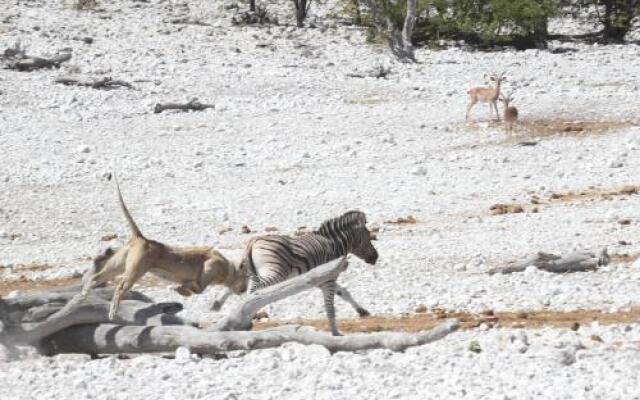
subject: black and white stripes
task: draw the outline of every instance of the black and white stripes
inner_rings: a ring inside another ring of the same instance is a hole
[[[359,211],[350,211],[339,217],[325,221],[316,231],[296,237],[280,235],[270,235],[254,238],[248,244],[242,261],[249,277],[249,293],[257,289],[275,284],[297,275],[304,273],[315,267],[351,253],[362,259],[369,264],[376,264],[378,253],[371,243],[371,236],[366,226],[366,217],[364,213]],[[333,300],[334,294],[338,294],[355,308],[360,315],[368,315],[367,311],[356,303],[345,288],[341,287],[333,281],[321,287],[325,302],[325,309],[334,335],[339,334],[336,327]]]

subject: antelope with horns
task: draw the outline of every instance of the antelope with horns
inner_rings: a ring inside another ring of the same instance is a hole
[[[497,106],[497,102],[500,96],[501,84],[502,82],[506,81],[505,72],[498,74],[493,74],[489,77],[490,81],[494,83],[494,87],[474,87],[467,92],[470,97],[470,102],[468,106],[465,119],[468,120],[470,111],[475,104],[479,102],[482,103],[489,103],[490,117],[492,112],[494,111],[499,122],[500,118]]]

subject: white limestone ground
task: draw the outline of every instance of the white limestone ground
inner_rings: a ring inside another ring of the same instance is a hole
[[[561,309],[594,308],[619,311],[638,304],[640,269],[619,262],[595,272],[559,276],[541,272],[492,277],[482,273],[494,264],[537,251],[597,250],[605,244],[611,253],[639,253],[638,196],[543,206],[541,212],[488,216],[492,203],[528,202],[531,197],[594,187],[607,190],[640,183],[640,128],[633,126],[603,134],[546,138],[530,148],[503,143],[504,133],[494,124],[471,130],[463,125],[467,88],[483,83],[483,73],[508,67],[508,88],[514,88],[522,118],[638,122],[638,46],[593,46],[553,43],[552,48],[570,48],[569,52],[538,51],[481,53],[455,49],[440,51],[418,50],[419,65],[395,64],[384,47],[366,44],[361,29],[342,25],[329,16],[338,9],[334,2],[312,6],[314,28],[296,29],[290,26],[231,28],[229,3],[189,0],[189,9],[174,1],[128,2],[101,0],[98,12],[76,12],[56,0],[14,2],[0,11],[3,46],[20,39],[32,55],[52,54],[65,47],[73,47],[73,59],[60,70],[0,74],[0,265],[0,279],[50,279],[81,273],[90,263],[84,260],[106,246],[99,238],[112,232],[126,239],[126,225],[116,202],[113,184],[104,178],[109,171],[117,171],[126,200],[146,236],[175,245],[209,244],[236,258],[249,236],[239,233],[244,223],[258,232],[271,225],[286,234],[357,207],[366,212],[371,223],[383,227],[376,245],[382,257],[373,268],[355,260],[342,278],[355,297],[375,314],[410,313],[417,304],[465,310]],[[638,326],[595,328],[605,343],[590,343],[590,331],[574,333],[561,330],[525,331],[531,344],[524,354],[506,345],[513,330],[457,333],[438,343],[403,353],[325,354],[323,350],[293,346],[225,359],[182,362],[150,356],[127,360],[84,361],[83,357],[33,358],[0,365],[0,398],[128,397],[272,398],[284,395],[323,398],[528,398],[630,398],[638,392]],[[139,90],[101,91],[53,84],[59,73],[73,73],[128,80]],[[322,317],[322,302],[318,291],[270,307],[273,318]],[[144,289],[156,298],[185,301],[185,316],[201,321],[219,317],[208,309],[219,288],[186,300],[166,289]],[[185,101],[195,96],[217,108],[198,113],[151,113],[155,102]],[[371,69],[382,63],[394,71],[388,80],[347,78],[346,74]],[[568,367],[556,357],[557,347],[574,348],[577,342],[586,342]],[[171,20],[188,14],[211,26],[171,24]],[[419,219],[416,225],[395,226],[383,223],[409,214]],[[287,4],[269,4],[283,23],[291,13]],[[55,267],[37,272],[16,266],[35,262]],[[477,356],[468,350],[469,341],[477,339],[484,351]],[[473,119],[487,120],[487,106],[477,105]],[[339,301],[338,315],[353,318],[353,310]],[[574,32],[563,20],[553,26]],[[92,36],[92,45],[73,39]]]

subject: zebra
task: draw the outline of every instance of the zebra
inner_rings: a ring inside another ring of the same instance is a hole
[[[267,235],[254,238],[249,241],[242,260],[243,265],[248,275],[248,292],[252,294],[255,290],[281,282],[297,275],[302,274],[317,266],[321,265],[351,253],[369,264],[374,265],[378,258],[378,252],[370,241],[376,238],[366,227],[366,215],[360,211],[349,211],[339,217],[327,220],[315,231],[295,237],[280,235]],[[338,285],[334,280],[319,286],[323,294],[325,310],[332,334],[336,336],[340,335],[336,326],[334,303],[334,295],[337,294],[353,306],[362,317],[370,314],[356,302],[345,288]]]

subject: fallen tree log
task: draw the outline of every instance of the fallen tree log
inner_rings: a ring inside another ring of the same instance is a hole
[[[19,58],[11,60],[7,63],[7,68],[22,71],[32,71],[37,69],[50,68],[59,68],[61,64],[71,59],[71,52],[65,52],[52,58],[47,58],[28,56],[24,55],[24,58]]]
[[[199,26],[211,26],[211,24],[203,21],[197,18],[190,17],[188,16],[183,16],[185,17],[175,18],[170,20],[169,23],[174,24],[196,25]]]
[[[54,83],[59,83],[64,85],[73,86],[81,86],[90,87],[96,89],[111,89],[121,87],[125,87],[131,89],[135,88],[129,83],[125,81],[121,80],[115,80],[110,77],[96,78],[87,78],[77,77],[63,76],[55,79]]]
[[[492,274],[500,273],[505,274],[524,271],[530,267],[534,267],[548,272],[559,273],[591,271],[596,269],[600,266],[607,265],[609,261],[607,249],[606,247],[597,254],[589,252],[576,252],[565,256],[561,256],[549,253],[539,252],[520,261],[513,261],[503,266],[490,269],[487,273]]]
[[[379,66],[365,73],[356,72],[352,73],[347,73],[347,77],[362,78],[370,77],[378,79],[381,78],[387,79],[386,78],[391,72],[391,67],[385,67],[379,64]]]
[[[191,110],[196,111],[201,111],[210,108],[215,108],[214,105],[200,103],[197,98],[195,98],[184,104],[176,103],[171,103],[163,104],[159,103],[155,105],[154,113],[160,113],[166,110],[174,109],[177,110],[187,111]]]
[[[0,300],[8,307],[11,312],[21,311],[25,311],[30,308],[50,303],[65,303],[72,299],[81,289],[82,284],[70,285],[72,286],[58,288],[54,291],[45,291],[20,294],[14,297],[6,297]],[[113,295],[114,289],[111,287],[97,288],[92,290],[91,295],[109,302]],[[123,298],[125,300],[135,300],[148,303],[153,303],[152,299],[138,291],[128,291]]]
[[[273,302],[337,279],[349,264],[344,257],[313,269],[297,277],[263,289],[250,296],[229,315],[208,330],[199,329],[173,314],[183,309],[181,303],[163,303],[155,304],[132,300],[123,301],[115,320],[109,321],[109,300],[98,296],[98,289],[76,303],[79,298],[77,291],[26,296],[0,300],[0,351],[10,352],[18,345],[33,345],[45,354],[74,353],[98,354],[172,352],[183,346],[190,348],[192,352],[207,354],[236,350],[250,350],[276,347],[289,342],[320,345],[331,351],[354,351],[383,348],[398,351],[432,342],[441,338],[458,329],[460,323],[456,320],[450,320],[429,331],[414,333],[382,332],[344,336],[335,336],[308,328],[289,326],[263,331],[238,331],[251,328],[253,317],[258,310]],[[103,296],[110,292],[104,289]],[[42,300],[53,299],[50,303]],[[11,308],[15,314],[8,313]]]
[[[382,332],[344,336],[337,336],[297,326],[284,327],[271,330],[259,331],[210,332],[187,326],[122,326],[110,324],[76,326],[57,333],[43,341],[42,348],[46,354],[73,353],[102,354],[133,353],[173,352],[179,347],[186,346],[194,353],[205,354],[213,354],[225,351],[266,349],[280,346],[285,343],[294,342],[309,345],[320,345],[332,352],[345,351],[357,351],[375,349],[387,349],[395,351],[401,351],[409,347],[427,344],[438,340],[459,329],[459,320],[448,320],[431,330],[414,334],[410,333]]]
[[[218,331],[235,331],[250,330],[252,327],[252,321],[257,312],[267,305],[299,293],[312,288],[316,288],[324,283],[337,280],[338,276],[347,269],[348,264],[346,257],[324,264],[296,277],[266,288],[261,289],[250,295],[227,316],[216,323],[211,330]]]
[[[2,305],[0,313],[4,324],[4,331],[0,341],[12,344],[36,344],[45,337],[74,325],[104,323],[112,322],[124,325],[182,325],[187,324],[183,319],[174,315],[183,308],[181,303],[165,303],[151,304],[133,300],[126,300],[122,302],[119,312],[115,320],[110,321],[108,316],[110,303],[102,299],[92,296],[79,305],[67,308],[64,304],[55,305],[51,303],[33,307],[22,313],[19,320],[13,315],[5,313],[7,308]],[[1,299],[0,304],[5,302]]]

